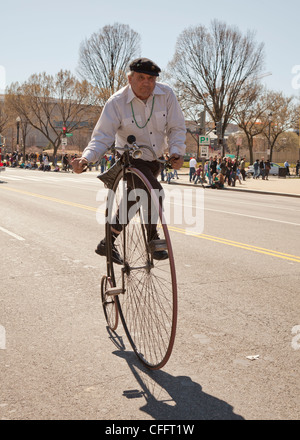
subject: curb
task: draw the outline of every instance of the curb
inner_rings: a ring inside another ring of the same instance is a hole
[[[222,191],[232,191],[252,193],[277,196],[283,196],[287,197],[300,198],[300,194],[284,193],[268,191],[261,190],[249,189],[230,188],[226,187],[221,190]],[[170,186],[171,185],[179,185],[189,187],[194,185],[190,183],[171,182]],[[165,185],[168,183],[165,181],[160,181],[160,183]],[[201,184],[198,187],[202,188]],[[209,189],[211,188],[207,188],[205,189]]]

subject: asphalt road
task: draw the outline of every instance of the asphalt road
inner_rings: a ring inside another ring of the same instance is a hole
[[[162,371],[149,372],[143,368],[133,353],[121,326],[113,333],[107,331],[100,300],[99,281],[105,270],[105,260],[94,253],[95,246],[104,234],[104,226],[97,222],[96,215],[101,219],[105,192],[95,173],[87,173],[83,175],[47,173],[36,171],[8,169],[1,179],[7,183],[0,184],[0,235],[1,257],[0,320],[0,419],[24,420],[75,419],[133,420],[298,419],[300,406],[299,362],[300,358],[300,250],[299,246],[300,208],[299,199],[237,192],[222,192],[197,189],[191,194],[190,189],[181,194],[181,200],[167,197],[166,207],[177,206],[177,215],[171,219],[171,234],[176,262],[179,296],[178,330],[172,356]],[[178,222],[178,210],[183,203],[194,222],[203,216],[203,223],[183,225]]]

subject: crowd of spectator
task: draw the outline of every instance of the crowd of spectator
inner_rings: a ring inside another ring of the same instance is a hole
[[[203,185],[208,182],[208,185],[212,187],[224,187],[225,182],[229,186],[234,186],[238,180],[239,184],[246,180],[245,157],[240,159],[228,157],[222,158],[219,154],[211,157],[204,164],[204,169],[202,169],[202,164],[198,165],[195,157],[191,157],[189,164],[189,178],[190,182],[199,183]],[[76,154],[72,155],[64,154],[62,158],[61,169],[56,156],[51,164],[48,153],[36,153],[26,154],[24,158],[22,153],[16,151],[11,154],[6,154],[2,161],[0,160],[0,166],[16,168],[17,167],[27,169],[36,169],[44,171],[68,171],[72,170],[71,161],[78,156]],[[253,179],[259,179],[260,177],[264,180],[268,180],[269,174],[271,167],[270,161],[262,159],[256,159],[253,165]],[[107,171],[115,162],[115,154],[106,154],[96,164],[89,164],[88,169],[91,171],[94,167],[97,172],[100,166],[101,173]],[[170,183],[172,179],[179,179],[177,171],[165,166],[161,171],[161,180]],[[297,159],[295,170],[296,176],[300,176],[300,161]],[[290,165],[287,160],[284,164],[287,176],[290,176]]]
[[[44,171],[60,171],[61,168],[64,171],[69,171],[71,168],[71,162],[73,158],[77,157],[77,154],[70,156],[67,154],[64,155],[62,159],[62,168],[59,167],[57,157],[54,157],[52,164],[48,153],[43,152],[39,154],[35,153],[27,154],[26,153],[25,158],[22,153],[15,151],[10,154],[6,154],[1,163],[2,166],[7,167],[15,168],[32,169],[36,169]]]
[[[223,188],[225,183],[229,186],[235,186],[237,181],[241,184],[246,178],[245,161],[244,157],[239,160],[235,158],[216,156],[211,156],[204,164],[204,169],[202,169],[202,165],[197,166],[197,162],[195,157],[191,157],[189,164],[189,180],[195,184],[199,182],[203,185],[206,181],[209,187],[216,188]]]

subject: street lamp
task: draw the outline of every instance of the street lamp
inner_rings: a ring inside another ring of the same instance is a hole
[[[17,151],[19,154],[19,132],[21,119],[19,116],[16,118],[17,130]]]
[[[273,115],[271,112],[268,116],[269,124],[269,134],[268,138],[269,142],[269,152],[268,159],[271,159],[271,125],[273,118],[272,119]]]

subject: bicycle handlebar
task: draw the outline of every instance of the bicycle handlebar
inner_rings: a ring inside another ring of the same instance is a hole
[[[142,154],[141,149],[146,149],[150,151],[151,152],[154,159],[155,160],[163,164],[165,164],[169,163],[167,160],[158,158],[156,153],[152,147],[145,145],[137,145],[135,136],[131,135],[127,137],[127,141],[132,147],[127,146],[129,145],[125,145],[125,147],[116,147],[117,150],[124,151],[133,151],[133,154],[132,154],[134,158],[140,158]]]

